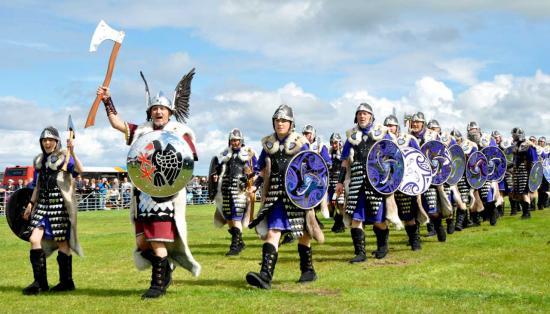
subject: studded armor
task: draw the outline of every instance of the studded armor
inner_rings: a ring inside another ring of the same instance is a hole
[[[238,151],[233,151],[231,148],[226,150],[221,154],[225,156],[222,160],[225,165],[225,170],[222,179],[221,191],[223,200],[223,212],[226,217],[229,217],[233,214],[239,217],[243,215],[246,209],[248,199],[245,192],[247,177],[245,172],[249,171],[249,167],[248,163],[253,154],[248,151],[248,149],[242,148]]]

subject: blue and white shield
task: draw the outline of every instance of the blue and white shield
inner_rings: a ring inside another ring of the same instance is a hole
[[[463,150],[461,146],[456,144],[449,147],[448,149],[451,156],[452,165],[451,169],[451,173],[446,183],[450,185],[456,185],[460,180],[463,176],[465,171],[466,165],[466,158]]]
[[[543,166],[543,173],[545,178],[549,183],[550,181],[550,158],[547,158],[542,162]]]
[[[328,167],[321,155],[313,151],[301,151],[292,158],[287,167],[285,174],[285,189],[288,196],[292,203],[299,208],[308,210],[315,207],[321,203],[328,190]]]
[[[487,180],[488,176],[488,161],[486,156],[480,151],[477,151],[472,153],[468,159],[465,173],[467,181],[473,189],[477,189],[481,188]]]
[[[437,186],[445,183],[451,174],[452,170],[452,159],[450,154],[446,147],[442,142],[436,140],[432,140],[423,144],[421,148],[421,152],[430,160],[432,168],[432,173],[433,177],[432,184]]]
[[[424,154],[415,148],[409,147],[405,147],[400,149],[402,150],[404,161],[404,173],[402,181],[398,188],[399,191],[407,195],[412,196],[420,195],[428,190],[432,182],[432,172],[431,163]]]
[[[367,162],[367,176],[370,183],[375,190],[380,193],[386,195],[395,192],[399,187],[403,179],[404,173],[404,161],[403,154],[397,145],[393,141],[387,140],[380,140],[373,145],[368,153]]]
[[[487,157],[488,163],[488,176],[487,180],[500,182],[504,177],[506,173],[507,165],[507,160],[505,154],[501,150],[501,149],[495,146],[487,146],[480,151]]]
[[[534,193],[534,192],[538,190],[538,189],[542,183],[543,175],[544,177],[543,171],[543,167],[542,162],[538,161],[533,164],[533,165],[530,172],[529,177],[528,185],[530,192]]]

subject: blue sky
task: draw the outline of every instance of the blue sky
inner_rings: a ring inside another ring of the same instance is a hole
[[[100,18],[126,33],[111,85],[113,97],[122,118],[136,123],[144,120],[143,86],[138,72],[143,69],[153,92],[160,90],[170,94],[180,77],[193,67],[197,68],[192,90],[190,127],[196,132],[201,160],[197,166],[198,173],[204,173],[210,157],[225,146],[227,132],[234,127],[242,128],[249,143],[259,150],[259,139],[270,132],[270,116],[280,102],[286,102],[295,108],[298,129],[311,122],[327,140],[332,132],[343,132],[350,127],[355,106],[364,100],[372,103],[379,123],[395,107],[400,118],[404,112],[423,110],[429,118],[437,118],[444,127],[464,129],[468,121],[477,120],[484,131],[499,130],[506,135],[513,126],[524,126],[528,134],[550,136],[550,71],[547,53],[550,49],[550,5],[542,1],[496,1],[447,3],[438,1],[390,1],[372,3],[361,1],[168,1],[152,4],[148,1],[97,1],[90,3],[83,1],[22,1],[0,4],[0,70],[3,78],[0,87],[0,103],[6,113],[0,123],[4,136],[0,141],[0,166],[29,163],[39,151],[36,139],[42,128],[51,124],[63,129],[67,114],[72,115],[78,128],[77,149],[85,164],[92,166],[123,165],[127,149],[122,142],[122,137],[108,126],[103,109],[98,114],[96,127],[86,130],[82,128],[96,88],[103,80],[112,44],[104,42],[97,53],[87,52],[91,36]]]

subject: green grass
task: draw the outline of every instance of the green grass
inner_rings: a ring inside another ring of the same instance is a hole
[[[314,263],[319,279],[312,284],[302,285],[294,283],[299,277],[299,260],[295,243],[281,247],[272,290],[264,291],[247,286],[244,278],[248,271],[258,271],[262,244],[251,230],[246,230],[244,237],[247,247],[240,257],[228,258],[223,255],[228,249],[230,239],[226,229],[215,229],[212,224],[213,206],[189,206],[187,218],[190,248],[203,268],[202,275],[196,279],[179,267],[174,274],[174,282],[163,299],[142,301],[139,296],[148,287],[150,272],[139,272],[134,268],[131,253],[134,246],[133,229],[126,211],[80,212],[79,217],[79,234],[86,256],[82,258],[74,257],[74,279],[78,290],[65,293],[45,293],[38,296],[23,296],[20,291],[33,280],[28,255],[29,245],[12,235],[4,218],[0,219],[0,308],[2,312],[35,312],[39,309],[45,312],[189,312],[193,313],[214,312],[280,312],[284,313],[301,312],[483,312],[550,312],[550,210],[535,211],[531,220],[520,220],[519,216],[502,218],[495,228],[487,224],[450,235],[446,243],[438,243],[435,238],[423,238],[423,250],[416,252],[410,251],[404,231],[390,231],[390,254],[383,260],[369,259],[366,263],[353,265],[347,264],[353,252],[349,230],[342,234],[332,234],[329,229],[332,223],[324,219],[326,243],[322,245],[314,244]],[[50,285],[56,284],[58,279],[57,264],[54,255],[47,260]],[[368,253],[375,248],[374,236],[370,228],[366,229]]]

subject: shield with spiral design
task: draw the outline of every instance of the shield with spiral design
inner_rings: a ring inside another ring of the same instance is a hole
[[[313,151],[301,151],[292,158],[289,163],[285,172],[285,190],[291,202],[299,208],[308,210],[315,207],[321,203],[328,190],[328,167],[321,155]]]
[[[500,182],[504,177],[506,173],[507,165],[507,160],[505,155],[502,150],[495,146],[489,146],[482,149],[481,152],[487,157],[488,165],[488,176],[487,180]]]
[[[545,178],[549,183],[550,181],[550,158],[546,158],[542,163],[543,167],[543,174]]]
[[[481,151],[477,151],[472,153],[468,159],[466,169],[466,178],[468,182],[472,188],[477,189],[481,188],[487,180],[488,174],[488,162],[486,157]]]
[[[449,147],[448,149],[451,156],[452,166],[451,174],[447,180],[446,184],[452,185],[456,185],[460,180],[463,176],[465,171],[466,165],[466,158],[462,148],[457,144],[456,144]]]
[[[543,177],[544,176],[543,171],[543,167],[542,162],[538,161],[533,164],[533,165],[530,172],[529,177],[528,185],[530,192],[534,193],[534,192],[538,190],[538,189],[542,183]]]
[[[132,145],[128,154],[127,161],[127,167],[129,176],[133,184],[141,191],[155,197],[168,197],[176,194],[183,189],[192,177],[194,163],[192,151],[187,142],[173,132],[163,131],[153,131],[139,137]]]
[[[437,186],[445,183],[451,174],[452,170],[452,159],[450,154],[445,145],[441,142],[436,140],[432,140],[427,142],[422,145],[421,150],[431,162],[433,179],[432,184]]]
[[[22,240],[29,241],[31,233],[28,227],[29,225],[29,220],[23,219],[23,215],[30,200],[31,200],[33,189],[27,188],[22,188],[12,193],[7,201],[6,212],[6,216],[8,224],[13,233]]]
[[[367,176],[370,183],[375,190],[380,193],[386,195],[395,192],[399,187],[403,179],[404,173],[404,161],[403,154],[396,144],[392,141],[388,140],[380,140],[373,145],[368,153],[367,162]]]
[[[432,174],[431,163],[424,154],[415,148],[409,147],[405,147],[400,149],[402,150],[404,161],[404,172],[403,179],[398,188],[399,191],[407,195],[414,196],[419,195],[427,191],[432,182]]]

